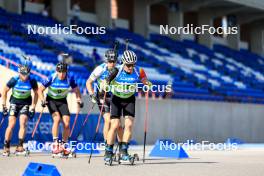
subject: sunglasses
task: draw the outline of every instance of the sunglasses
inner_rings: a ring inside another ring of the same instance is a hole
[[[125,63],[126,67],[131,68],[129,67],[134,67],[136,65],[132,64],[126,64]]]
[[[25,76],[29,76],[30,74],[31,73],[21,72],[21,75]]]

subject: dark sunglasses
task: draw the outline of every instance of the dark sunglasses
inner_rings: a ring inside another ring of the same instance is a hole
[[[132,64],[126,64],[125,63],[126,67],[131,68],[129,67],[134,67],[136,65]]]
[[[29,76],[31,74],[27,72],[22,72],[20,73],[24,76]]]

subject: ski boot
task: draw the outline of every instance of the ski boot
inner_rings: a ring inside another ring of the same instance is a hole
[[[9,157],[10,155],[10,148],[7,148],[5,147],[3,152],[2,155],[3,156]]]
[[[51,151],[52,149],[52,158],[59,157],[59,158],[62,157],[63,153],[62,155],[63,149],[60,144],[61,143],[53,143],[52,146]]]
[[[120,153],[118,157],[118,164],[127,163],[132,164],[130,165],[134,165],[135,158],[137,160],[139,160],[138,156],[137,154],[131,155],[128,154],[128,143],[122,142]]]
[[[118,159],[120,155],[122,146],[122,142],[118,142],[118,144],[115,150],[114,154],[113,161],[118,162]]]
[[[67,159],[70,158],[76,158],[76,153],[72,150],[68,148],[63,147],[62,156],[63,157]]]
[[[124,163],[128,163],[132,165],[134,165],[135,157],[128,154],[120,154],[119,156],[118,163],[120,164]]]
[[[10,141],[6,141],[5,139],[4,146],[4,150],[2,154],[4,156],[8,156],[6,157],[10,156]]]
[[[112,166],[113,158],[113,152],[110,151],[106,151],[105,154],[104,158],[105,164],[106,165]]]
[[[113,146],[115,145],[108,145],[108,143],[105,147],[105,153],[104,157],[105,165],[107,165],[111,166],[113,161],[113,154],[114,156],[113,151]]]
[[[14,154],[17,156],[26,156],[24,157],[29,156],[29,152],[30,154],[29,150],[24,149],[23,146],[17,146],[17,147]]]

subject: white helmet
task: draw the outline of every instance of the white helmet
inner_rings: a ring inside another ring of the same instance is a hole
[[[137,58],[136,54],[132,51],[131,50],[128,50],[124,51],[124,52],[122,56],[122,62],[125,64],[135,64],[137,62]]]

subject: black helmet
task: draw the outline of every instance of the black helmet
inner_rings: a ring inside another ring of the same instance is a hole
[[[26,59],[19,65],[19,67],[18,72],[24,75],[28,75],[29,74],[31,70],[32,64],[29,57],[22,56]]]
[[[23,75],[28,75],[30,72],[30,68],[24,65],[20,65],[19,68],[19,73],[21,73]]]
[[[106,62],[111,61],[112,61],[116,62],[118,57],[118,53],[114,50],[112,49],[110,49],[106,51],[105,54],[105,60]]]
[[[59,72],[67,72],[68,70],[68,65],[67,64],[63,62],[59,62],[56,66],[56,71]]]

